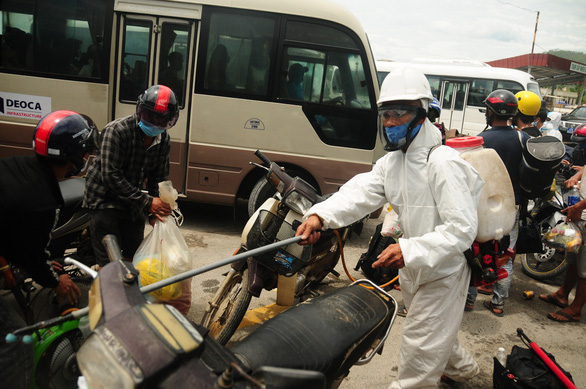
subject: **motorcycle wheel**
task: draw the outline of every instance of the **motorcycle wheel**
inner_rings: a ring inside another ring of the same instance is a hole
[[[539,280],[545,280],[554,278],[565,272],[567,268],[567,263],[565,259],[564,253],[558,251],[549,247],[545,247],[545,253],[522,254],[522,264],[523,272],[533,278]]]
[[[81,331],[77,329],[66,333],[59,338],[55,340],[43,354],[37,364],[35,374],[35,383],[38,389],[73,389],[77,388],[77,381],[80,374],[76,359],[76,354],[84,340]]]
[[[242,320],[250,303],[252,296],[247,289],[248,273],[248,268],[241,273],[231,269],[216,296],[210,303],[212,307],[210,311],[205,313],[202,320],[202,325],[210,330],[210,335],[216,339],[220,344],[225,345],[236,331]]]

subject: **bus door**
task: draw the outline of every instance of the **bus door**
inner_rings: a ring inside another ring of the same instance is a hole
[[[463,80],[449,80],[443,79],[440,99],[442,110],[440,120],[447,125],[448,130],[456,129],[461,133],[463,132],[470,82]]]
[[[185,193],[185,183],[188,133],[189,127],[191,91],[196,28],[196,22],[192,20],[183,20],[173,18],[120,14],[120,34],[117,38],[117,60],[115,98],[113,104],[113,118],[119,118],[135,113],[138,96],[151,85],[160,84],[170,87],[176,95],[180,108],[179,118],[176,125],[168,131],[171,137],[170,168],[169,178],[173,183],[174,188],[180,193]]]

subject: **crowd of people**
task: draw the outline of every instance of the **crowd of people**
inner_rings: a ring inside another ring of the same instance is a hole
[[[445,141],[446,131],[436,121],[441,109],[425,76],[417,70],[405,68],[390,72],[383,83],[378,101],[379,127],[387,152],[368,173],[359,174],[342,186],[338,192],[309,210],[296,234],[303,237],[302,244],[311,245],[317,241],[321,230],[346,226],[388,203],[397,212],[403,236],[383,250],[373,266],[399,269],[399,277],[406,313],[401,344],[398,374],[390,388],[435,387],[439,381],[449,382],[469,379],[479,373],[479,367],[471,354],[458,344],[458,332],[465,311],[474,309],[477,293],[491,293],[493,298],[484,304],[495,316],[503,317],[512,279],[514,254],[505,259],[503,265],[510,276],[495,283],[492,289],[469,287],[471,271],[463,254],[475,241],[478,225],[477,205],[484,182],[476,170],[461,158],[459,152],[447,146],[439,147],[431,156],[429,151]],[[114,234],[120,244],[124,258],[131,260],[144,237],[145,224],[169,215],[172,208],[158,197],[158,183],[168,179],[170,143],[168,131],[177,122],[180,107],[171,88],[155,84],[138,96],[136,113],[107,124],[100,134],[90,118],[71,111],[56,111],[43,118],[36,127],[33,144],[35,156],[0,159],[0,211],[4,221],[1,233],[4,242],[20,242],[18,254],[7,244],[2,244],[0,254],[11,263],[24,267],[34,280],[44,286],[54,288],[58,298],[74,302],[80,292],[68,276],[58,276],[46,250],[63,200],[57,183],[86,169],[91,152],[98,151],[88,170],[83,205],[91,212],[90,230],[97,263],[103,266],[109,260],[100,240],[107,234]],[[504,162],[513,186],[516,204],[520,205],[519,172],[523,147],[531,136],[555,136],[560,121],[555,112],[547,112],[537,95],[524,91],[514,95],[506,90],[495,90],[485,99],[487,128],[481,135],[485,147],[494,149]],[[568,255],[569,268],[564,283],[557,292],[539,298],[562,308],[547,315],[550,319],[561,322],[579,321],[586,296],[586,252],[584,248],[576,255]],[[20,366],[14,348],[0,347],[0,362],[14,388],[21,385],[24,366]],[[24,325],[0,297],[0,338]],[[582,201],[564,210],[569,221],[580,221],[586,206],[586,186],[581,192]],[[582,166],[568,182],[571,186],[583,178],[586,170]],[[510,250],[515,251],[517,222],[510,234]],[[576,285],[576,297],[569,303],[569,293]],[[38,220],[33,229],[25,220]],[[21,239],[28,236],[26,245]]]

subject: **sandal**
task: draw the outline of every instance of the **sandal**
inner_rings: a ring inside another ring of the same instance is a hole
[[[407,313],[407,310],[405,306],[403,304],[401,307],[400,305],[399,312],[398,310],[397,315],[402,317],[406,317]]]
[[[548,314],[547,317],[552,320],[563,323],[574,322],[579,322],[581,318],[576,318],[566,313],[561,310],[556,311],[558,312]],[[566,320],[561,319],[558,317],[553,316],[556,315],[560,316]]]
[[[474,303],[472,302],[473,303],[466,302],[465,305],[464,311],[467,312],[472,311],[474,308]]]
[[[485,307],[493,314],[498,317],[502,317],[504,316],[504,312],[502,304],[501,306],[493,304],[491,301],[485,301],[484,304]],[[500,310],[500,312],[495,311],[497,310]]]
[[[554,297],[550,294],[544,295],[546,294],[541,294],[540,296],[539,294],[539,299],[546,302],[557,306],[561,308],[564,308],[568,306],[568,304],[565,304],[560,301],[556,298]]]

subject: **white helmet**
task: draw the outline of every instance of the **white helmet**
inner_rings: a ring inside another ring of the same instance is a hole
[[[388,102],[403,100],[421,100],[423,108],[427,111],[430,103],[433,98],[429,82],[423,73],[416,69],[405,67],[395,69],[386,76],[381,86],[380,96],[377,102],[379,106]]]

